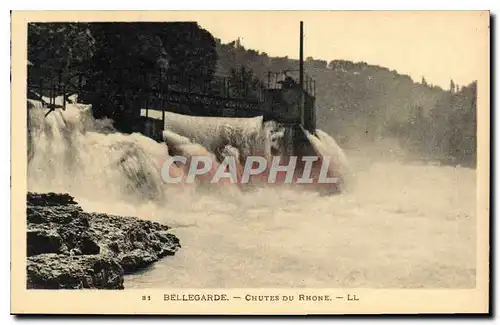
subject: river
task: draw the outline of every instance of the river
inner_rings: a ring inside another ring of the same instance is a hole
[[[476,252],[476,174],[474,169],[408,161],[395,155],[383,155],[375,150],[346,150],[353,174],[346,192],[332,196],[321,196],[313,192],[286,188],[260,188],[232,197],[220,192],[195,193],[174,188],[166,188],[154,166],[165,154],[165,147],[140,135],[121,135],[110,131],[105,122],[96,122],[76,108],[69,107],[65,112],[55,112],[44,119],[34,113],[30,123],[32,156],[28,172],[28,187],[30,191],[46,191],[67,192],[74,195],[84,210],[135,216],[166,223],[180,240],[182,247],[174,256],[166,257],[140,273],[125,276],[125,288],[211,288],[279,287],[437,288],[471,288],[475,286]]]

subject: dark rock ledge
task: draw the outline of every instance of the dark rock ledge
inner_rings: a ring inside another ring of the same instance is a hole
[[[47,194],[28,193],[27,198],[27,289],[123,289],[123,274],[135,272],[168,255],[173,255],[181,247],[178,238],[167,232],[170,228],[165,225],[132,217],[117,216],[101,213],[85,213],[69,194],[45,193]]]

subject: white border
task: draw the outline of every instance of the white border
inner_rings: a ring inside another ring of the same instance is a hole
[[[493,14],[498,13],[499,1],[491,1],[479,0],[463,2],[453,1],[423,0],[412,3],[405,1],[369,1],[353,0],[346,2],[333,4],[321,1],[270,1],[255,0],[245,3],[219,1],[192,1],[188,4],[184,1],[176,3],[169,2],[168,6],[156,7],[157,1],[140,0],[141,7],[138,6],[139,2],[133,1],[108,2],[89,0],[76,2],[62,1],[21,1],[10,3],[14,10],[104,10],[126,10],[139,9],[146,10],[173,9],[177,10],[202,9],[214,10],[243,9],[257,10],[288,9],[319,10],[323,9],[334,10],[380,10],[384,9],[395,10],[478,10],[491,9]],[[2,216],[2,228],[4,232],[2,239],[3,260],[2,277],[4,283],[2,287],[4,311],[1,315],[8,315],[8,309],[10,298],[10,291],[4,289],[9,288],[10,270],[8,261],[6,257],[10,255],[10,236],[9,232],[10,226],[10,161],[5,158],[0,160],[1,168],[0,176],[2,192],[0,207],[5,210]],[[7,10],[2,10],[3,16],[2,43],[3,68],[2,72],[5,92],[6,96],[1,96],[4,103],[1,113],[5,114],[0,118],[0,136],[1,148],[9,152],[10,157],[10,82],[7,78],[10,66],[10,17]],[[79,321],[87,324],[103,323],[102,320],[90,319]],[[499,93],[498,85],[494,83],[495,87],[492,92]],[[15,321],[11,315],[7,321],[9,323]],[[41,320],[48,324],[55,320]],[[493,202],[499,199],[496,194]],[[426,323],[431,320],[419,320]],[[128,321],[138,322],[133,318]],[[498,307],[498,298],[495,305]],[[495,34],[495,40],[499,37]]]

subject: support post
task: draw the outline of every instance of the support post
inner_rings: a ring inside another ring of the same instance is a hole
[[[163,78],[162,70],[160,70],[160,92],[161,96],[162,118],[162,128],[164,131],[165,127],[165,107],[166,103],[164,90],[163,86],[163,82],[162,78]]]
[[[62,92],[63,100],[63,110],[67,109],[66,108],[66,99],[67,101],[66,94],[66,90],[64,84],[63,86],[62,75],[62,70],[59,71],[58,92]]]
[[[161,97],[162,114],[162,125],[163,131],[165,128],[165,108],[166,102],[164,94],[161,95],[162,99]]]
[[[303,21],[300,21],[300,28],[299,49],[299,74],[300,96],[299,108],[300,118],[300,122],[303,126],[304,122],[304,93],[303,95],[304,89],[304,66],[303,45]]]
[[[54,78],[52,78],[51,83],[51,90],[50,101],[51,107],[55,106],[55,89],[56,85],[55,87],[55,82]]]
[[[39,95],[39,99],[40,99],[42,103],[42,107],[46,106],[45,105],[43,99],[43,92],[44,90],[43,85],[43,81],[44,81],[42,77],[40,80],[39,86],[40,84]]]

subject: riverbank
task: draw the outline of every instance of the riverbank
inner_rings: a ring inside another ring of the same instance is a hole
[[[27,193],[27,289],[124,289],[123,276],[143,269],[165,256],[174,255],[181,248],[178,238],[168,232],[170,228],[165,225],[132,217],[112,215],[103,213],[85,213],[74,198],[68,194],[46,193]]]

